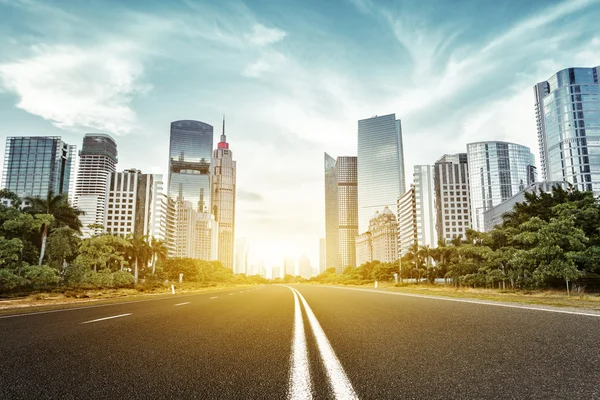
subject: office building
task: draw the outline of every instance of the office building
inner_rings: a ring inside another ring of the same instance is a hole
[[[140,170],[131,169],[120,172],[114,172],[108,175],[106,193],[106,201],[103,225],[106,232],[123,236],[131,235],[137,237],[150,236],[152,229],[152,213],[160,199],[160,194],[155,191],[157,187],[154,183],[155,176],[151,174],[143,174]]]
[[[469,185],[471,205],[471,218],[473,230],[484,231],[484,212],[505,201],[524,189],[536,181],[536,171],[534,157],[529,148],[518,144],[494,141],[467,143],[467,159],[469,171]],[[460,199],[464,197],[461,192]]]
[[[558,182],[538,182],[534,183],[512,197],[484,212],[484,231],[487,232],[491,231],[497,225],[501,225],[503,222],[503,216],[512,211],[517,203],[521,203],[526,201],[525,196],[526,193],[535,193],[539,195],[542,192],[547,192],[551,193],[554,187],[560,187],[567,191],[569,188],[570,183],[557,181]]]
[[[82,233],[84,237],[102,233],[104,229],[104,223],[107,187],[108,175],[116,171],[117,160],[117,144],[110,135],[99,133],[89,133],[84,136],[82,148],[79,153],[79,163],[77,177],[74,192],[74,205],[85,213],[79,217],[82,224]]]
[[[600,66],[593,68],[569,68],[559,71],[547,80],[534,86],[535,109],[542,176],[544,181],[567,181],[577,190],[594,192],[596,196],[600,194]]]
[[[284,258],[284,274],[286,275],[297,276],[296,268],[296,264],[294,258],[289,256]]]
[[[437,247],[438,239],[436,227],[436,211],[435,196],[434,173],[434,166],[428,165],[416,165],[414,168],[413,177],[415,196],[415,212],[417,236],[417,242],[419,246],[429,246],[431,249]]]
[[[212,211],[215,218],[219,225],[219,244],[218,259],[225,267],[233,270],[234,266],[234,243],[235,221],[236,179],[236,161],[233,160],[233,154],[226,139],[225,130],[225,120],[223,120],[223,129],[220,141],[213,153],[212,166]]]
[[[71,182],[76,146],[70,145],[62,141],[61,137],[28,136],[26,137],[7,137],[2,180],[2,189],[6,189],[22,197],[39,197],[46,199],[50,191],[55,195],[61,194],[68,195]]]
[[[356,266],[355,240],[358,233],[357,158],[350,156],[341,156],[335,160],[325,152],[325,207],[326,213],[325,217],[326,233],[326,268],[335,267],[338,273],[342,273],[347,266]]]
[[[357,260],[359,261],[359,265],[370,261],[393,262],[398,259],[398,222],[395,213],[385,206],[382,212],[376,211],[374,215],[370,220],[368,231],[358,236],[355,243]]]
[[[410,189],[403,194],[397,201],[398,219],[398,233],[397,237],[398,243],[398,259],[408,252],[412,244],[418,241],[417,230],[416,207],[416,198],[414,186],[411,185]]]
[[[405,191],[404,168],[401,122],[395,118],[395,114],[378,116],[358,121],[358,152],[357,163],[358,185],[358,224],[359,232],[362,233],[368,230],[370,217],[377,211],[386,206],[394,208],[397,200]]]
[[[466,230],[471,228],[471,207],[468,158],[466,153],[460,153],[456,154],[447,154],[438,159],[434,165],[434,183],[436,226],[437,239],[445,242],[449,242],[455,238],[465,238]]]
[[[211,165],[213,146],[213,127],[203,122],[188,120],[172,121],[170,132],[169,167],[169,183],[168,196],[175,202],[175,234],[174,243],[176,256],[214,260],[218,259],[218,248],[214,248],[218,241],[218,224],[215,220],[211,208]]]

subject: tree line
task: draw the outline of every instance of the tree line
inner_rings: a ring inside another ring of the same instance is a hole
[[[9,199],[10,205],[0,205],[0,292],[62,287],[105,288],[133,287],[141,279],[145,284],[162,285],[166,280],[177,281],[182,273],[186,282],[197,282],[207,285],[218,283],[263,283],[264,279],[257,277],[235,276],[231,270],[223,267],[220,262],[181,258],[169,258],[166,243],[153,237],[129,235],[123,236],[104,233],[85,238],[81,236],[81,211],[71,206],[64,195],[49,193],[46,198],[28,197],[21,199],[16,194],[6,190],[0,190],[0,198]]]
[[[436,278],[443,278],[449,283],[459,286],[524,289],[536,289],[563,286],[568,292],[572,286],[581,289],[599,289],[600,282],[600,202],[592,193],[554,187],[551,192],[525,193],[525,201],[516,204],[512,211],[504,215],[502,223],[489,232],[467,231],[465,238],[456,238],[450,242],[440,241],[435,249],[414,243],[402,258],[392,263],[370,262],[357,267],[347,267],[342,274],[335,274],[335,269],[330,269],[312,280],[319,282],[340,283],[364,283],[376,280],[389,281],[394,280],[394,274],[400,274],[399,278],[433,283]]]

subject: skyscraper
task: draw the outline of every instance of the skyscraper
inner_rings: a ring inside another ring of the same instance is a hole
[[[236,181],[236,161],[233,160],[232,153],[227,142],[225,132],[225,121],[223,118],[223,129],[220,141],[216,150],[214,150],[212,162],[212,211],[214,216],[219,225],[219,242],[218,259],[225,267],[233,270],[234,266],[234,239],[235,217]]]
[[[461,153],[457,154],[447,154],[438,159],[434,165],[434,176],[437,238],[448,242],[457,237],[465,238],[466,233],[466,229],[471,228],[471,216],[469,172],[468,158],[466,153]]]
[[[358,180],[358,192],[359,232],[364,232],[368,229],[370,217],[378,210],[386,206],[393,208],[399,198],[405,191],[403,146],[402,141],[401,121],[396,119],[395,114],[378,116],[358,121],[358,162],[357,166]]]
[[[218,251],[206,251],[214,246],[213,239],[214,232],[202,231],[206,229],[218,229],[211,212],[211,181],[210,177],[213,142],[213,127],[203,122],[188,120],[172,121],[170,133],[169,166],[169,184],[168,195],[175,203],[176,214],[175,219],[175,253],[177,257],[216,259]]]
[[[336,163],[334,158],[326,153],[324,155],[324,172],[325,194],[325,230],[326,252],[326,268],[339,267],[339,209],[338,205],[337,178]]]
[[[74,193],[74,205],[85,213],[80,218],[82,225],[82,235],[87,236],[101,233],[104,221],[108,175],[116,171],[117,157],[117,146],[113,138],[107,134],[97,133],[89,133],[84,136],[82,148],[79,154],[79,164],[77,178]],[[89,228],[90,225],[96,225],[94,229]]]
[[[321,273],[325,271],[326,267],[326,242],[325,238],[320,238],[319,241],[319,264],[318,273]]]
[[[248,242],[246,238],[237,238],[235,248],[235,274],[250,274],[248,262],[248,252],[249,254]]]
[[[437,247],[438,238],[436,228],[436,213],[435,200],[434,177],[434,167],[430,165],[415,165],[413,175],[415,195],[415,204],[417,236],[417,241],[420,246],[429,246],[431,249]]]
[[[307,256],[303,255],[298,258],[298,275],[305,279],[310,279],[311,277],[311,270],[310,261]]]
[[[600,123],[600,66],[593,68],[568,68],[558,72],[546,81],[538,83],[534,88],[535,105],[541,169],[544,181],[567,181],[577,189],[583,191],[593,191],[596,195],[600,195]]]
[[[29,137],[7,137],[2,182],[2,188],[13,192],[22,197],[28,196],[46,198],[49,192],[53,192],[54,195],[63,194],[67,195],[72,177],[72,166],[74,162],[76,147],[65,143],[58,137],[31,136]]]
[[[504,142],[488,141],[467,144],[467,154],[469,173],[469,182],[471,206],[471,217],[473,229],[483,232],[485,227],[483,213],[487,210],[510,198],[537,180],[534,157],[529,148],[518,144]]]
[[[284,266],[283,270],[284,275],[298,276],[297,275],[296,270],[296,266],[295,261],[293,257],[286,256],[284,259]]]
[[[326,268],[335,267],[339,274],[348,266],[356,266],[356,260],[355,239],[358,233],[357,158],[352,156],[341,156],[335,160],[325,152],[325,215],[326,235],[325,239],[326,245]]]
[[[417,230],[416,205],[416,194],[414,186],[413,185],[397,200],[398,220],[398,254],[399,258],[408,252],[409,248],[414,242],[418,241]]]
[[[337,265],[339,274],[348,266],[356,267],[356,258],[355,241],[358,234],[358,204],[357,181],[357,157],[347,156],[342,156],[337,159],[336,163],[338,210],[338,223],[339,229],[338,234],[340,265]]]

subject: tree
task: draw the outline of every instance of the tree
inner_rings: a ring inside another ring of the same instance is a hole
[[[147,265],[147,263],[151,255],[151,249],[147,241],[147,236],[136,236],[132,234],[128,236],[127,240],[130,245],[127,250],[127,255],[131,263],[133,263],[134,271],[135,283],[137,283],[139,279],[139,264],[141,261],[143,265]]]
[[[99,269],[110,269],[114,270],[119,269],[121,264],[125,260],[124,253],[131,245],[128,241],[120,237],[112,235],[104,234],[105,235],[94,236],[82,240],[79,247],[79,254],[75,260],[76,264],[96,271]]]
[[[82,226],[78,216],[83,214],[81,210],[71,207],[67,201],[66,196],[62,195],[54,195],[53,192],[48,192],[47,198],[43,199],[39,197],[26,197],[25,201],[30,204],[24,210],[33,215],[48,215],[53,218],[46,218],[42,221],[40,255],[38,265],[42,265],[45,253],[47,236],[51,227],[56,227],[67,226],[79,233]]]
[[[74,230],[65,226],[54,230],[48,237],[47,242],[47,249],[48,261],[61,269],[66,261],[74,259],[81,241]]]
[[[0,237],[0,268],[5,268],[14,269],[16,264],[18,269],[20,265],[19,262],[21,257],[21,253],[23,249],[23,243],[19,238],[7,239],[1,236]]]
[[[156,264],[159,259],[163,264],[166,259],[168,254],[168,250],[165,242],[159,239],[152,237],[150,241],[150,246],[152,258],[152,274],[154,275],[156,271]]]

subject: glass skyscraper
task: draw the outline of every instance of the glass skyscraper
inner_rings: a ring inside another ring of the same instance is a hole
[[[49,192],[68,195],[76,150],[76,146],[66,144],[60,137],[51,137],[36,136],[32,137],[8,137],[6,143],[2,184],[2,188],[12,191],[21,197],[28,196],[46,198]]]
[[[404,163],[402,139],[401,122],[395,118],[395,113],[390,115],[378,116],[358,121],[358,162],[357,166],[358,180],[358,200],[359,232],[364,232],[368,230],[370,217],[378,210],[382,210],[386,206],[393,209],[399,197],[405,192]]]
[[[528,147],[513,143],[494,141],[467,143],[467,154],[469,174],[469,181],[472,228],[479,231],[484,231],[484,212],[510,198],[536,181],[536,171],[534,157]]]
[[[213,127],[203,122],[188,120],[171,122],[169,160],[169,196],[175,200],[188,202],[193,209],[200,212],[211,212],[210,196],[211,192],[210,177],[210,167],[213,149]]]
[[[176,257],[185,257],[205,259],[216,259],[218,255],[218,226],[212,214],[211,205],[211,164],[213,148],[213,127],[203,122],[188,120],[172,121],[170,133],[169,168],[169,184],[168,195],[175,203],[176,215],[174,244]]]
[[[567,181],[577,189],[583,191],[593,191],[596,195],[600,193],[600,67],[592,68],[570,68],[559,71],[547,80],[534,86],[535,105],[542,174],[545,181]]]
[[[325,152],[324,157],[324,172],[325,194],[325,232],[326,252],[325,256],[326,262],[326,268],[339,267],[339,249],[338,247],[339,227],[337,184],[336,160]]]

